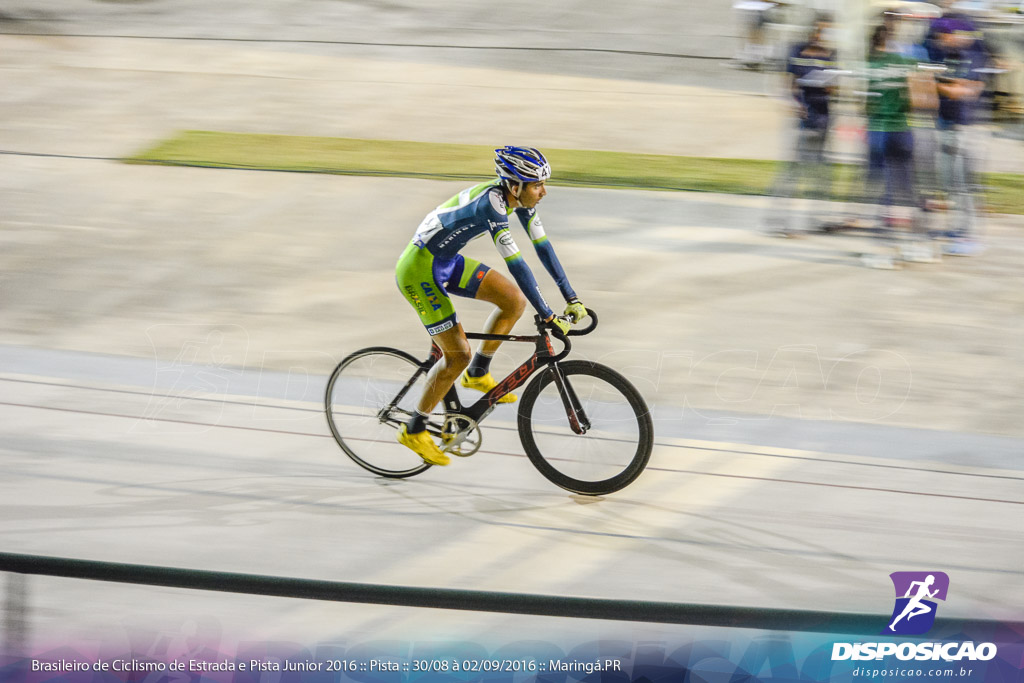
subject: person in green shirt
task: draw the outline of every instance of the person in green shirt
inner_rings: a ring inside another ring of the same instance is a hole
[[[902,251],[906,260],[933,261],[931,250],[924,241],[926,234],[921,218],[915,181],[914,140],[911,123],[912,112],[935,107],[937,102],[932,79],[918,73],[918,60],[901,54],[896,42],[890,39],[889,28],[884,24],[877,27],[872,35],[867,64],[868,94],[866,104],[868,149],[868,165],[867,182],[869,197],[879,197],[882,208],[882,236],[895,238],[894,228],[906,228],[914,241],[903,245]],[[878,267],[895,267],[893,258],[871,260]]]
[[[891,210],[895,203],[911,206],[916,205],[913,182],[913,139],[908,118],[911,107],[910,76],[916,65],[915,61],[889,49],[888,29],[882,24],[873,33],[868,60],[868,93],[866,105],[869,158],[868,178],[869,186],[875,188],[883,184],[882,204],[886,210],[886,223],[890,224],[895,220]]]

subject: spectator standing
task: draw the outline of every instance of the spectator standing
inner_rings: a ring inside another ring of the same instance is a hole
[[[897,238],[902,236],[897,230],[908,229],[911,237],[923,236],[917,209],[918,201],[914,180],[914,144],[909,117],[914,108],[926,108],[934,105],[934,92],[929,93],[928,82],[916,74],[917,60],[901,55],[890,39],[889,29],[883,23],[874,30],[870,44],[867,69],[868,87],[866,104],[868,149],[869,158],[867,180],[869,197],[878,197],[881,208],[881,235],[891,248],[879,255],[867,254],[864,261],[872,267],[897,268]],[[933,260],[916,255],[909,260]]]
[[[808,196],[820,200],[829,200],[831,193],[832,171],[828,160],[827,145],[831,122],[830,101],[834,94],[837,69],[835,50],[826,42],[825,36],[831,25],[826,17],[818,17],[807,41],[793,47],[788,56],[786,69],[790,96],[796,121],[795,149],[791,160],[787,162],[775,181],[772,194],[780,200],[773,208],[768,219],[768,231],[783,236],[793,236],[802,232],[792,227],[793,213],[784,205],[801,193],[802,186],[809,185]]]
[[[938,206],[935,200],[939,190],[936,167],[937,146],[936,137],[936,118],[938,102],[932,73],[935,67],[924,43],[929,26],[924,16],[888,11],[883,14],[883,22],[887,30],[889,49],[915,62],[919,70],[915,79],[927,97],[907,115],[913,137],[915,189],[923,211],[929,212]]]
[[[950,237],[954,240],[946,246],[946,254],[966,256],[980,252],[976,159],[980,159],[981,135],[972,125],[985,83],[979,70],[984,67],[987,60],[984,52],[978,49],[978,35],[971,22],[955,16],[938,19],[933,27],[934,43],[941,64],[946,68],[937,79],[939,103],[937,126],[939,154],[938,168],[940,185],[945,190],[949,203]]]

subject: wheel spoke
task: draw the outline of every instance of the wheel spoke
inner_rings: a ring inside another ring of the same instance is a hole
[[[420,364],[411,356],[395,349],[373,348],[354,353],[339,364],[328,384],[325,407],[331,431],[346,454],[367,470],[386,477],[404,477],[419,473],[429,467],[414,453],[396,441],[396,430],[413,412],[422,393],[424,373],[407,389]],[[401,400],[384,414],[401,392]],[[443,415],[437,414],[434,419],[443,421]]]

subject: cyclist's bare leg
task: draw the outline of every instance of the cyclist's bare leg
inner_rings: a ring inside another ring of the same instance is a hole
[[[508,334],[525,311],[527,300],[515,283],[492,269],[488,271],[480,284],[475,298],[494,304],[497,308],[488,319],[483,332],[490,334]],[[483,341],[477,351],[486,356],[494,356],[502,341]]]
[[[442,351],[443,356],[428,372],[425,388],[417,409],[423,414],[429,414],[440,401],[469,364],[471,357],[471,349],[460,322],[451,329],[433,336],[432,339]]]

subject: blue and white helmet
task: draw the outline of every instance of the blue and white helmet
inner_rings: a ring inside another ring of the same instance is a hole
[[[551,177],[551,166],[542,153],[538,149],[516,146],[508,146],[495,150],[495,169],[498,176],[503,179],[517,184],[544,181]]]

